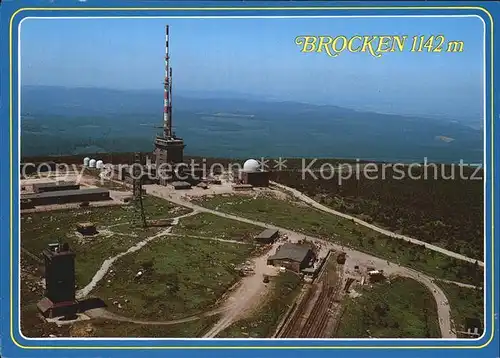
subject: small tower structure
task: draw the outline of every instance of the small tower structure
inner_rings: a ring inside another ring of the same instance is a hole
[[[139,218],[140,216],[140,221],[139,225],[145,228],[147,225],[143,202],[143,177],[144,173],[141,172],[142,164],[142,158],[140,153],[135,153],[134,157],[133,174],[133,199],[134,209],[136,213],[136,217]]]
[[[48,248],[44,249],[42,253],[45,269],[45,289],[44,296],[37,305],[40,312],[46,317],[61,317],[59,316],[69,317],[74,316],[78,310],[78,304],[75,298],[75,253],[71,251],[68,244],[54,243],[56,244],[49,244]]]

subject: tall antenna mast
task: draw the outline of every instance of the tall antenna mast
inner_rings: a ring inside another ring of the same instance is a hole
[[[169,87],[169,106],[170,104],[169,111],[169,116],[168,120],[170,131],[170,135],[173,137],[175,137],[175,135],[173,131],[172,122],[172,89],[173,85],[172,74],[172,69],[170,66],[169,71],[169,82],[170,80]]]
[[[164,90],[164,103],[163,124],[161,128],[163,128],[163,133],[155,136],[154,143],[155,148],[153,153],[155,160],[156,170],[161,170],[160,166],[165,163],[173,164],[184,163],[183,154],[185,146],[183,139],[177,137],[173,131],[172,120],[172,70],[170,66],[169,41],[169,26],[165,25],[165,39]]]
[[[164,93],[164,138],[172,138],[172,121],[171,112],[172,108],[171,101],[171,70],[169,60],[169,27],[170,26],[166,25],[166,36],[165,59],[165,70]]]

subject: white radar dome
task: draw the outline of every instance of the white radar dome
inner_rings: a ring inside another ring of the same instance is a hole
[[[91,168],[95,168],[96,164],[96,160],[94,159],[90,159],[89,162],[89,167]]]
[[[260,167],[260,163],[257,160],[253,159],[249,159],[247,160],[246,160],[243,166],[243,171],[248,172],[254,172],[259,171]]]
[[[88,167],[90,159],[89,157],[85,157],[83,160],[83,165],[86,167]]]
[[[104,164],[102,160],[97,160],[96,163],[96,168],[101,169],[102,169]]]

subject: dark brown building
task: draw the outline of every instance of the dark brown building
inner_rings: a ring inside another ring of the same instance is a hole
[[[241,183],[244,184],[251,185],[254,187],[267,187],[269,186],[270,176],[270,172],[268,171],[242,171],[241,173],[240,171]]]
[[[275,229],[266,229],[256,236],[255,237],[254,239],[258,242],[262,244],[267,244],[275,242],[279,235],[279,231]]]
[[[78,307],[75,297],[75,255],[69,248],[68,244],[50,244],[49,247],[42,252],[45,266],[45,291],[44,298],[37,304],[38,308],[45,317],[49,317],[70,316],[76,314]]]
[[[232,186],[233,190],[238,191],[249,191],[253,189],[253,186],[248,184],[237,184]]]
[[[57,191],[74,190],[78,190],[80,187],[80,185],[74,182],[67,182],[64,181],[60,182],[53,182],[45,183],[33,184],[33,190],[35,193],[39,193]]]
[[[72,203],[110,200],[109,190],[98,188],[90,188],[88,189],[57,191],[29,194],[21,194],[21,200],[30,200],[34,206],[45,205],[63,204]]]
[[[35,205],[30,201],[32,200],[21,200],[20,206],[21,210],[30,209],[36,208],[35,207]]]
[[[290,243],[285,243],[277,249],[275,255],[269,257],[267,263],[270,265],[284,267],[297,273],[306,268],[311,267],[315,259],[315,255],[310,246],[306,245],[302,245]]]
[[[95,224],[88,222],[84,223],[78,223],[77,226],[77,231],[81,234],[87,236],[95,235],[98,233],[96,228]]]
[[[20,172],[21,176],[30,175],[39,172],[51,172],[55,171],[57,166],[55,162],[44,162],[42,163],[21,163],[20,166]]]
[[[183,181],[175,181],[170,184],[174,187],[175,190],[182,190],[191,189],[191,185],[189,182]]]

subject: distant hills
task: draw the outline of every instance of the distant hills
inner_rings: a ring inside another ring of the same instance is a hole
[[[361,112],[334,106],[323,106],[292,102],[279,102],[249,98],[239,94],[229,99],[230,94],[220,94],[194,93],[178,94],[174,91],[173,114],[175,131],[187,141],[186,153],[191,155],[238,158],[253,157],[321,157],[354,158],[390,161],[422,161],[424,157],[441,162],[454,162],[461,159],[470,163],[482,162],[483,152],[483,132],[455,121]],[[148,151],[152,149],[152,138],[159,129],[154,128],[162,124],[163,94],[161,90],[139,90],[123,91],[95,88],[74,88],[35,86],[25,86],[22,90],[21,102],[22,122],[22,156],[77,154],[83,153],[131,151]]]

